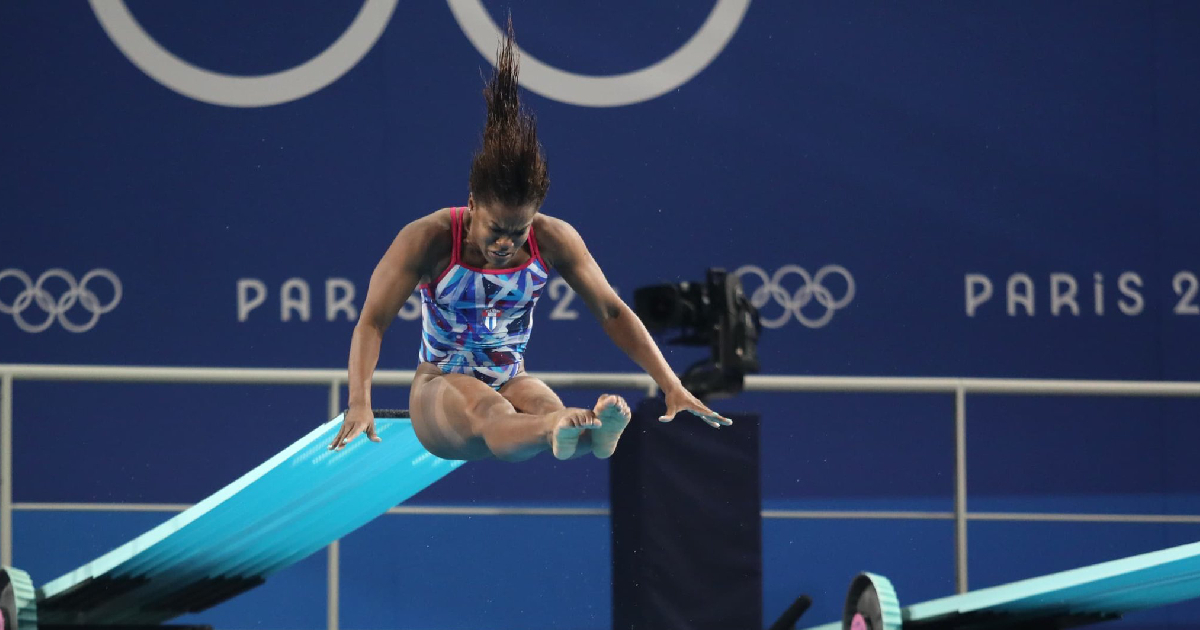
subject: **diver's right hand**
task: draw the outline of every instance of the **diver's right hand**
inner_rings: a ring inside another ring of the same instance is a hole
[[[376,433],[374,416],[372,410],[366,407],[351,407],[345,414],[343,422],[334,440],[328,448],[335,451],[340,450],[361,434],[365,433],[368,439],[374,442],[381,442],[382,440]]]

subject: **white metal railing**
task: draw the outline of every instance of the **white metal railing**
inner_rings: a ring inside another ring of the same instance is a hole
[[[824,519],[928,519],[955,520],[956,585],[959,592],[967,592],[967,524],[969,520],[1172,523],[1200,523],[1200,515],[989,513],[967,511],[966,458],[966,395],[975,394],[1200,397],[1200,383],[1172,382],[921,377],[842,377],[749,375],[744,383],[747,391],[790,392],[946,393],[955,395],[956,466],[954,512],[856,511],[804,511],[764,510],[763,518]],[[41,510],[182,511],[187,505],[65,504],[41,503],[14,504],[12,500],[12,461],[13,383],[18,380],[147,383],[284,384],[328,387],[330,418],[341,412],[341,387],[346,384],[346,370],[318,369],[202,368],[0,364],[0,565],[12,563],[12,510]],[[653,395],[657,390],[652,378],[642,373],[596,373],[540,372],[535,374],[553,388],[590,388],[642,389]],[[606,509],[555,509],[452,507],[427,508],[402,506],[388,511],[395,514],[479,514],[604,515]],[[329,546],[329,596],[328,629],[337,630],[338,543]],[[376,371],[372,382],[377,385],[409,385],[414,371]]]

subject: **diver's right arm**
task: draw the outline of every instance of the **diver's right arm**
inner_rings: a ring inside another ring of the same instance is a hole
[[[339,449],[363,432],[373,441],[381,441],[376,435],[371,404],[371,381],[379,356],[383,334],[428,269],[427,261],[431,250],[430,244],[438,241],[436,214],[409,223],[401,230],[373,272],[364,305],[352,335],[348,366],[349,406],[340,431],[329,448]]]

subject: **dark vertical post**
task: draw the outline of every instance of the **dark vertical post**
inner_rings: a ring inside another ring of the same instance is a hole
[[[735,413],[733,426],[716,429],[685,413],[669,424],[657,421],[666,408],[660,398],[641,401],[609,467],[613,546],[613,626],[615,630],[757,630],[762,628],[762,582],[761,509],[759,462],[759,418],[755,415]]]

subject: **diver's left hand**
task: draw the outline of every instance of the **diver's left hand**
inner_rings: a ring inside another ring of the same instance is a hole
[[[687,411],[699,417],[714,428],[731,425],[733,421],[714,412],[706,406],[698,399],[685,389],[681,384],[665,393],[667,412],[658,419],[662,422],[668,422],[674,419],[675,415],[682,411]]]
[[[376,433],[374,413],[369,407],[359,406],[352,406],[346,412],[341,426],[334,440],[329,446],[328,450],[340,451],[361,434],[365,434],[368,439],[373,442],[382,442]]]

